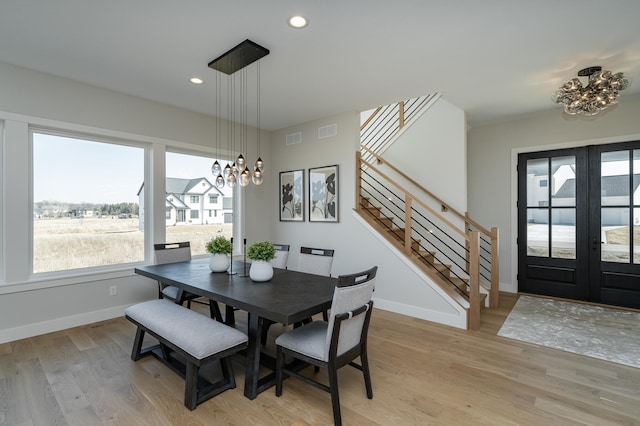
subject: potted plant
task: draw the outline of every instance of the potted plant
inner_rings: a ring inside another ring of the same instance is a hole
[[[223,236],[218,236],[213,238],[207,242],[205,248],[207,252],[212,254],[211,255],[209,266],[212,272],[224,272],[230,267],[230,260],[229,256],[232,252],[233,247],[231,241]]]
[[[247,253],[247,257],[252,260],[249,275],[252,280],[260,282],[269,281],[273,275],[273,268],[270,261],[275,258],[275,254],[276,252],[275,247],[270,241],[259,241],[251,244],[248,248]]]

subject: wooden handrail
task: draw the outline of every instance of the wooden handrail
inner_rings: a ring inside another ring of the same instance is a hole
[[[433,193],[425,188],[392,164],[385,160],[380,156],[363,145],[360,145],[362,149],[375,158],[379,164],[386,164],[386,165],[429,196],[436,201],[447,210],[451,211],[455,215],[466,223],[471,225],[476,229],[488,237],[492,236],[491,232],[467,216],[459,212]]]
[[[361,132],[370,122],[380,111],[382,108],[383,107],[378,107],[361,126],[360,128]]]

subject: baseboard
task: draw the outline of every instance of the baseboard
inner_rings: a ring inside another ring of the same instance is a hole
[[[467,320],[465,315],[455,315],[444,313],[440,311],[435,311],[419,307],[381,299],[374,298],[374,308],[401,314],[408,316],[463,329],[467,329]]]
[[[119,317],[124,315],[124,310],[130,305],[124,305],[98,311],[94,311],[72,316],[64,317],[3,330],[0,330],[0,344],[49,333],[97,322]]]

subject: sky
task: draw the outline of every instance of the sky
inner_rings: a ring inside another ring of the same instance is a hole
[[[137,194],[144,179],[144,148],[96,142],[34,132],[33,141],[33,189],[35,202],[47,200],[74,203],[113,204],[123,202],[138,202]],[[182,178],[206,177],[213,183],[210,168],[214,159],[174,153],[167,153],[167,176]]]

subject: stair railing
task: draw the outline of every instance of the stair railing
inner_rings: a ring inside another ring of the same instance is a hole
[[[384,164],[419,189],[423,196],[418,197],[411,193],[370,162],[364,160],[359,151],[356,156],[356,208],[362,215],[363,211],[371,211],[361,204],[363,199],[370,199],[382,209],[387,217],[378,221],[391,232],[395,229],[403,230],[396,237],[402,238],[405,252],[428,264],[438,273],[440,278],[449,282],[454,290],[469,302],[469,329],[476,329],[479,325],[480,301],[480,283],[481,279],[489,289],[489,307],[498,307],[498,232],[496,227],[489,232],[466,215],[460,213],[406,175],[399,169],[365,147],[360,147],[379,164]],[[452,220],[448,219],[424,202],[424,195],[440,207],[441,212],[453,215]],[[454,221],[459,221],[463,225],[455,225]],[[429,249],[436,249],[436,255]],[[452,266],[445,269],[446,263]]]
[[[437,92],[429,95],[410,99],[375,109],[372,113],[361,126],[361,143],[371,151],[381,154],[392,143],[393,139],[405,126],[409,121],[415,117],[422,111],[434,103],[440,96]],[[363,153],[363,160],[372,162],[372,160],[367,153]]]

